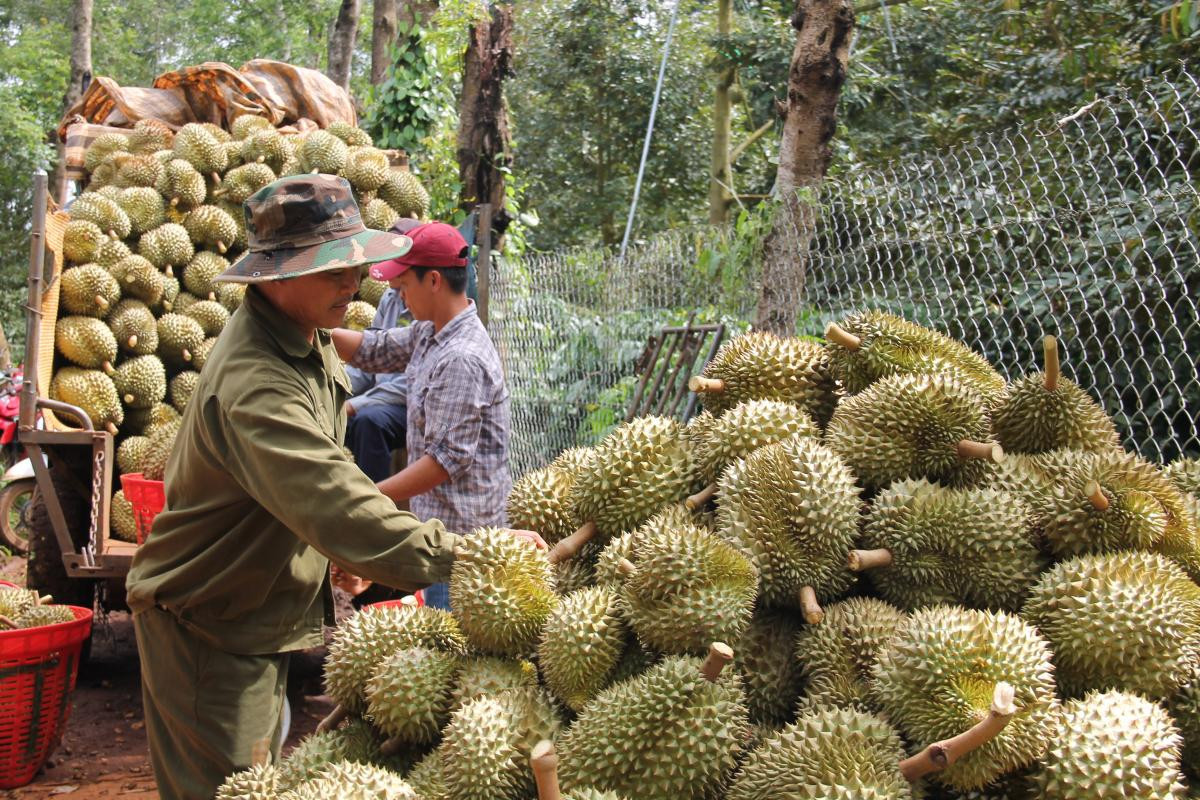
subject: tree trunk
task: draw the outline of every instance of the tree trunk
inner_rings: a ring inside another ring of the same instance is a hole
[[[793,335],[804,286],[809,247],[814,234],[817,215],[814,198],[833,156],[829,143],[836,131],[836,107],[845,78],[855,17],[851,0],[798,0],[792,23],[798,33],[789,71],[787,109],[781,142],[775,192],[780,201],[769,233],[764,241],[763,268],[755,328],[787,336]]]
[[[93,73],[91,40],[92,34],[93,0],[75,0],[72,11],[71,24],[72,36],[68,85],[63,100],[62,113],[67,112],[81,99],[91,82]],[[62,173],[65,143],[58,140],[56,126],[49,134],[50,140],[56,147],[58,157],[49,183],[52,193],[60,204],[65,202],[68,182]]]
[[[714,131],[710,172],[709,223],[716,225],[724,223],[727,219],[732,187],[730,145],[731,117],[730,89],[734,76],[734,68],[730,66],[722,70],[717,77],[716,94],[714,109]],[[718,0],[718,34],[725,37],[732,31],[732,0]]]
[[[504,210],[505,187],[503,170],[511,164],[509,127],[502,92],[504,78],[511,74],[512,40],[512,8],[507,3],[493,3],[490,9],[490,18],[473,27],[464,61],[463,90],[459,106],[459,124],[457,138],[457,154],[462,185],[461,206],[468,211],[481,203],[491,203],[494,209],[493,228],[497,234],[502,234],[510,220]]]
[[[371,83],[376,86],[383,82],[390,59],[390,53],[397,36],[397,0],[374,0],[373,15],[371,62]]]
[[[352,62],[356,41],[360,10],[359,0],[342,0],[338,14],[328,44],[328,76],[341,87],[348,90]]]

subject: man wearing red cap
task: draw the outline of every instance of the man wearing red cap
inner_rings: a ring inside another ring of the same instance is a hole
[[[405,254],[372,266],[371,275],[400,291],[415,322],[407,327],[381,331],[333,330],[332,338],[339,355],[350,365],[371,373],[404,370],[408,380],[407,443],[409,463],[404,470],[378,483],[380,491],[397,501],[408,499],[414,516],[439,519],[451,530],[469,531],[480,526],[506,526],[506,500],[512,485],[507,463],[510,416],[509,400],[499,356],[477,315],[474,302],[467,297],[467,244],[456,228],[441,222],[429,222],[407,232],[413,246]],[[426,589],[426,601],[432,605],[446,605],[444,585]]]

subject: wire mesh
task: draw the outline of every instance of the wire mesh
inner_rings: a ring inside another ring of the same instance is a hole
[[[1040,341],[1047,332],[1059,337],[1065,371],[1112,414],[1126,447],[1160,463],[1199,453],[1200,379],[1200,127],[1200,83],[1185,71],[1096,101],[1068,117],[1002,133],[936,154],[837,174],[806,200],[817,212],[813,231],[776,226],[797,253],[806,253],[803,283],[774,289],[790,295],[799,309],[796,334],[818,336],[826,323],[867,307],[891,311],[954,336],[986,356],[1009,380],[1039,369]],[[490,313],[513,397],[512,467],[515,474],[543,464],[568,447],[595,442],[623,417],[634,384],[633,365],[649,334],[696,311],[696,322],[727,322],[731,336],[751,326],[762,286],[762,245],[771,223],[746,214],[737,226],[666,232],[632,245],[623,259],[608,249],[577,249],[494,262]]]

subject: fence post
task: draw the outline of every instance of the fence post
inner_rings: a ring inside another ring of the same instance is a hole
[[[492,243],[492,207],[490,203],[484,203],[477,207],[479,215],[476,238],[479,243],[476,260],[477,280],[477,312],[481,322],[486,328],[488,324],[488,314],[490,286],[490,274]]]

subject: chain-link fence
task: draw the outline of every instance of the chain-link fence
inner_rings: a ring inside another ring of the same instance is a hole
[[[827,322],[864,307],[887,310],[961,338],[1011,379],[1040,368],[1040,340],[1046,332],[1059,336],[1065,372],[1098,399],[1115,419],[1127,447],[1159,462],[1200,453],[1200,377],[1200,83],[1185,72],[1098,101],[1061,120],[1051,120],[917,160],[849,171],[825,182],[815,202],[819,215],[815,235],[792,240],[810,239],[797,334],[819,336]],[[573,250],[497,263],[493,269],[490,319],[506,365],[513,399],[512,469],[519,474],[568,447],[594,442],[624,415],[635,384],[634,363],[650,334],[695,312],[697,322],[727,321],[732,335],[748,327],[756,311],[763,239],[770,221],[750,213],[732,228],[668,232],[632,247],[624,259],[604,250]]]

